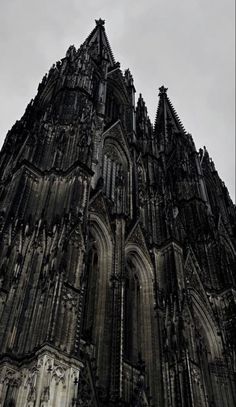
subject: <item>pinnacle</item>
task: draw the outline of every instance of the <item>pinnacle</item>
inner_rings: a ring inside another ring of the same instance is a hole
[[[138,98],[137,103],[138,105],[145,106],[145,102],[143,98],[142,93],[140,93]]]
[[[160,97],[157,110],[155,122],[155,126],[156,130],[157,128],[160,124],[161,116],[166,124],[168,122],[174,124],[176,132],[177,131],[184,132],[185,134],[185,130],[183,125],[172,103],[167,95],[167,92],[168,88],[166,88],[163,84],[159,89],[159,97]],[[164,111],[167,113],[163,113]],[[162,113],[164,114],[163,116]]]

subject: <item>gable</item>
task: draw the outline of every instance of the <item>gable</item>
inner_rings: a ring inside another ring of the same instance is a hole
[[[145,256],[145,257],[151,266],[152,268],[153,266],[150,257],[149,253],[144,236],[142,230],[140,226],[139,221],[137,221],[134,226],[131,230],[126,239],[125,244],[127,248],[130,244],[131,245],[138,247],[142,252]]]
[[[100,191],[90,200],[89,207],[89,212],[92,213],[96,214],[106,226],[109,231],[111,236],[113,236],[113,234],[110,221],[109,212],[105,201],[102,194],[102,191]]]
[[[131,158],[130,156],[128,144],[123,132],[120,121],[119,119],[117,122],[112,125],[109,129],[104,132],[102,137],[103,141],[103,152],[109,151],[109,154],[113,155],[116,154],[116,158],[119,154],[120,159],[121,159],[125,158],[127,162],[127,166],[131,167]]]

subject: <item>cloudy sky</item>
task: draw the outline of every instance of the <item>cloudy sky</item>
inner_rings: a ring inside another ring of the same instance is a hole
[[[95,19],[100,17],[106,20],[106,31],[116,60],[120,62],[122,69],[130,68],[134,77],[137,94],[142,93],[148,107],[150,118],[154,121],[158,95],[158,89],[163,83],[168,89],[168,94],[180,117],[187,131],[193,135],[197,148],[205,145],[214,161],[221,177],[225,182],[235,202],[235,79],[234,0],[82,0],[1,0],[0,11],[0,143],[2,144],[7,131],[22,115],[28,102],[35,96],[38,84],[52,64],[63,57],[69,45],[74,44],[77,48],[93,28]]]

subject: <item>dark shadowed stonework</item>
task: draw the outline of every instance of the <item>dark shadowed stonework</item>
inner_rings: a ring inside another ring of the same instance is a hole
[[[167,88],[160,87],[155,127],[151,124],[141,94],[136,105],[133,79],[129,69],[123,74],[111,51],[102,20],[97,20],[95,28],[80,48],[69,47],[65,58],[52,67],[39,86],[37,95],[28,106],[24,115],[8,133],[0,157],[0,232],[0,313],[0,407],[144,406],[165,407],[236,407],[235,373],[236,369],[236,293],[235,289],[236,257],[236,210],[206,150],[196,151],[191,135],[186,133],[167,95]]]

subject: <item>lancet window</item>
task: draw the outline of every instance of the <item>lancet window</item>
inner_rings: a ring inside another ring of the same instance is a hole
[[[109,91],[108,92],[106,102],[106,122],[110,124],[115,122],[119,119],[123,119],[124,112],[123,111],[122,104],[120,103],[119,102],[118,98],[115,96],[113,92]]]
[[[123,162],[120,158],[115,148],[114,149],[109,147],[105,149],[104,157],[103,161],[102,174],[104,182],[104,191],[106,196],[113,204],[113,211],[117,213],[127,213],[128,207],[128,191],[129,181],[127,163]]]
[[[145,172],[143,167],[140,163],[137,167],[138,185],[138,192],[139,206],[141,221],[144,226],[145,226]]]
[[[141,314],[140,293],[141,287],[138,276],[135,271],[135,268],[132,262],[129,262],[126,267],[126,276],[124,294],[124,356],[126,360],[132,364],[136,365],[141,358],[141,342],[140,344],[141,334],[140,330],[141,328]]]
[[[105,153],[103,164],[103,176],[105,183],[105,192],[107,197],[114,201],[115,197],[115,186],[117,173],[120,165],[106,154]]]
[[[84,335],[86,339],[93,341],[94,337],[94,330],[96,310],[97,287],[99,268],[98,264],[99,264],[98,252],[96,247],[93,243],[90,249],[88,257],[87,284],[86,312],[84,327]]]

